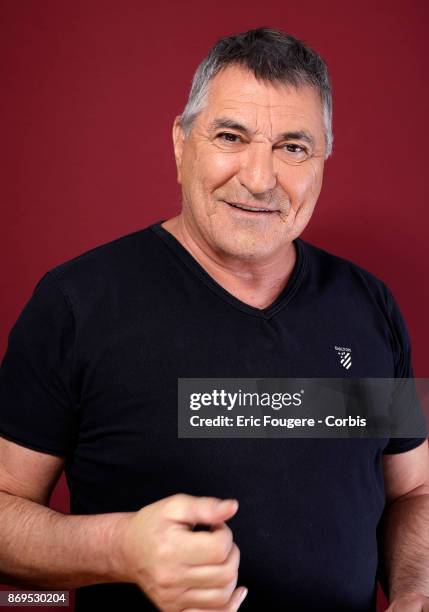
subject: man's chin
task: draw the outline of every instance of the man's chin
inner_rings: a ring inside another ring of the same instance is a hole
[[[207,237],[213,249],[224,256],[232,257],[246,261],[255,261],[269,258],[288,246],[290,232],[286,228],[285,224],[278,214],[269,220],[264,222],[260,220],[256,222],[251,219],[237,218],[228,214],[216,214],[211,216]]]
[[[226,229],[223,233],[215,238],[215,244],[217,248],[223,255],[246,261],[256,261],[267,258],[274,254],[276,250],[275,245],[272,240],[267,240],[266,237],[262,238],[243,235],[239,232],[233,233],[229,233]],[[278,243],[277,248],[282,247]]]

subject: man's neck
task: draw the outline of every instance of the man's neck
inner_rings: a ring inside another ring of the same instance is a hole
[[[162,227],[171,233],[217,283],[241,301],[255,308],[264,309],[273,303],[285,287],[293,270],[296,260],[296,251],[293,242],[289,244],[287,250],[275,258],[261,262],[255,261],[243,261],[238,258],[227,258],[215,252],[201,241],[195,239],[187,228],[180,215],[162,223]]]

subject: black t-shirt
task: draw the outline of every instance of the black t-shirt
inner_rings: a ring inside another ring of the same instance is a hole
[[[422,443],[424,439],[177,439],[177,382],[179,377],[237,378],[264,377],[412,377],[409,338],[398,307],[385,284],[363,269],[299,239],[294,242],[298,259],[286,287],[270,306],[262,310],[243,303],[213,280],[179,242],[158,223],[93,249],[48,271],[40,280],[11,331],[1,371],[0,434],[27,447],[66,458],[65,472],[70,491],[72,515],[132,511],[177,492],[239,499],[239,512],[228,522],[241,552],[239,583],[250,588],[242,610],[346,611],[367,612],[375,610],[377,555],[377,526],[385,505],[381,454],[407,451]],[[102,584],[76,589],[76,610],[80,612],[110,605],[129,611],[155,610],[138,587],[128,584]],[[354,365],[346,369],[340,362],[335,346],[351,348]]]

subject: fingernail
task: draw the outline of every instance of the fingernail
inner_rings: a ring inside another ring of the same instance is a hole
[[[218,504],[225,504],[233,502],[234,506],[237,507],[238,507],[238,500],[234,499],[225,499],[218,501]]]
[[[239,602],[239,605],[241,605],[247,595],[248,591],[248,590],[249,589],[245,588],[243,593]]]

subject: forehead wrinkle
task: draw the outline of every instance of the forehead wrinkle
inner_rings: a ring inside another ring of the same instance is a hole
[[[267,137],[272,143],[273,139],[273,128],[271,112],[270,111],[270,115],[267,119],[265,116],[261,122],[259,115],[256,116],[256,127],[255,136],[260,134]],[[264,123],[267,124],[266,128],[269,128],[264,130]],[[259,129],[259,124],[261,126]]]
[[[273,143],[273,136],[281,140],[290,138],[299,139],[301,134],[303,140],[313,145],[318,141],[318,136],[314,133],[313,126],[314,113],[310,109],[310,114],[301,108],[300,100],[286,99],[279,101],[278,97],[278,91],[274,89],[269,91],[264,88],[262,100],[258,95],[259,91],[230,92],[226,91],[223,98],[222,90],[211,88],[210,93],[213,94],[207,108],[210,121],[206,122],[206,127],[211,131],[218,128],[214,124],[217,119],[226,119],[238,126],[242,125],[250,136],[266,138]],[[225,129],[233,129],[235,126],[219,126]],[[277,128],[278,132],[274,133]]]
[[[303,85],[298,87],[288,84],[261,81],[257,79],[248,71],[236,66],[229,66],[216,75],[209,90],[209,108],[214,100],[216,107],[232,108],[236,107],[240,109],[244,105],[249,104],[255,107],[274,109],[282,108],[287,112],[299,111],[302,102],[296,97],[312,98],[317,97],[320,104],[320,98],[312,85]],[[243,72],[247,78],[243,79]]]
[[[237,130],[247,134],[252,137],[260,135],[266,137],[272,142],[274,142],[273,135],[274,130],[272,117],[263,117],[261,122],[260,117],[256,112],[256,119],[254,116],[255,127],[250,124],[247,120],[240,117],[240,112],[236,113],[235,109],[232,109],[232,113],[217,116],[206,124],[207,132],[212,132],[222,129],[226,130],[231,129]],[[302,126],[302,115],[298,113],[292,113],[291,117],[286,113],[288,119],[292,118],[297,121],[296,125],[286,127],[288,124],[287,120],[281,127],[281,131],[278,132],[276,140],[301,139],[306,141],[311,144],[314,144],[314,138],[311,131]],[[265,123],[269,126],[268,130],[261,127]],[[284,113],[282,113],[279,119],[283,118]]]
[[[273,139],[273,124],[272,113],[273,107],[280,107],[283,105],[263,105],[252,102],[248,113],[243,113],[243,107],[235,104],[232,106],[216,105],[211,114],[212,118],[207,122],[207,127],[209,131],[222,128],[227,129],[235,129],[233,124],[237,124],[237,130],[241,125],[250,136],[256,136],[261,135],[267,137],[271,142]],[[255,107],[260,107],[269,112],[269,117],[262,116]],[[264,124],[269,125],[268,129],[264,129]],[[215,124],[221,124],[223,120],[225,126]],[[231,122],[230,126],[226,125]]]

